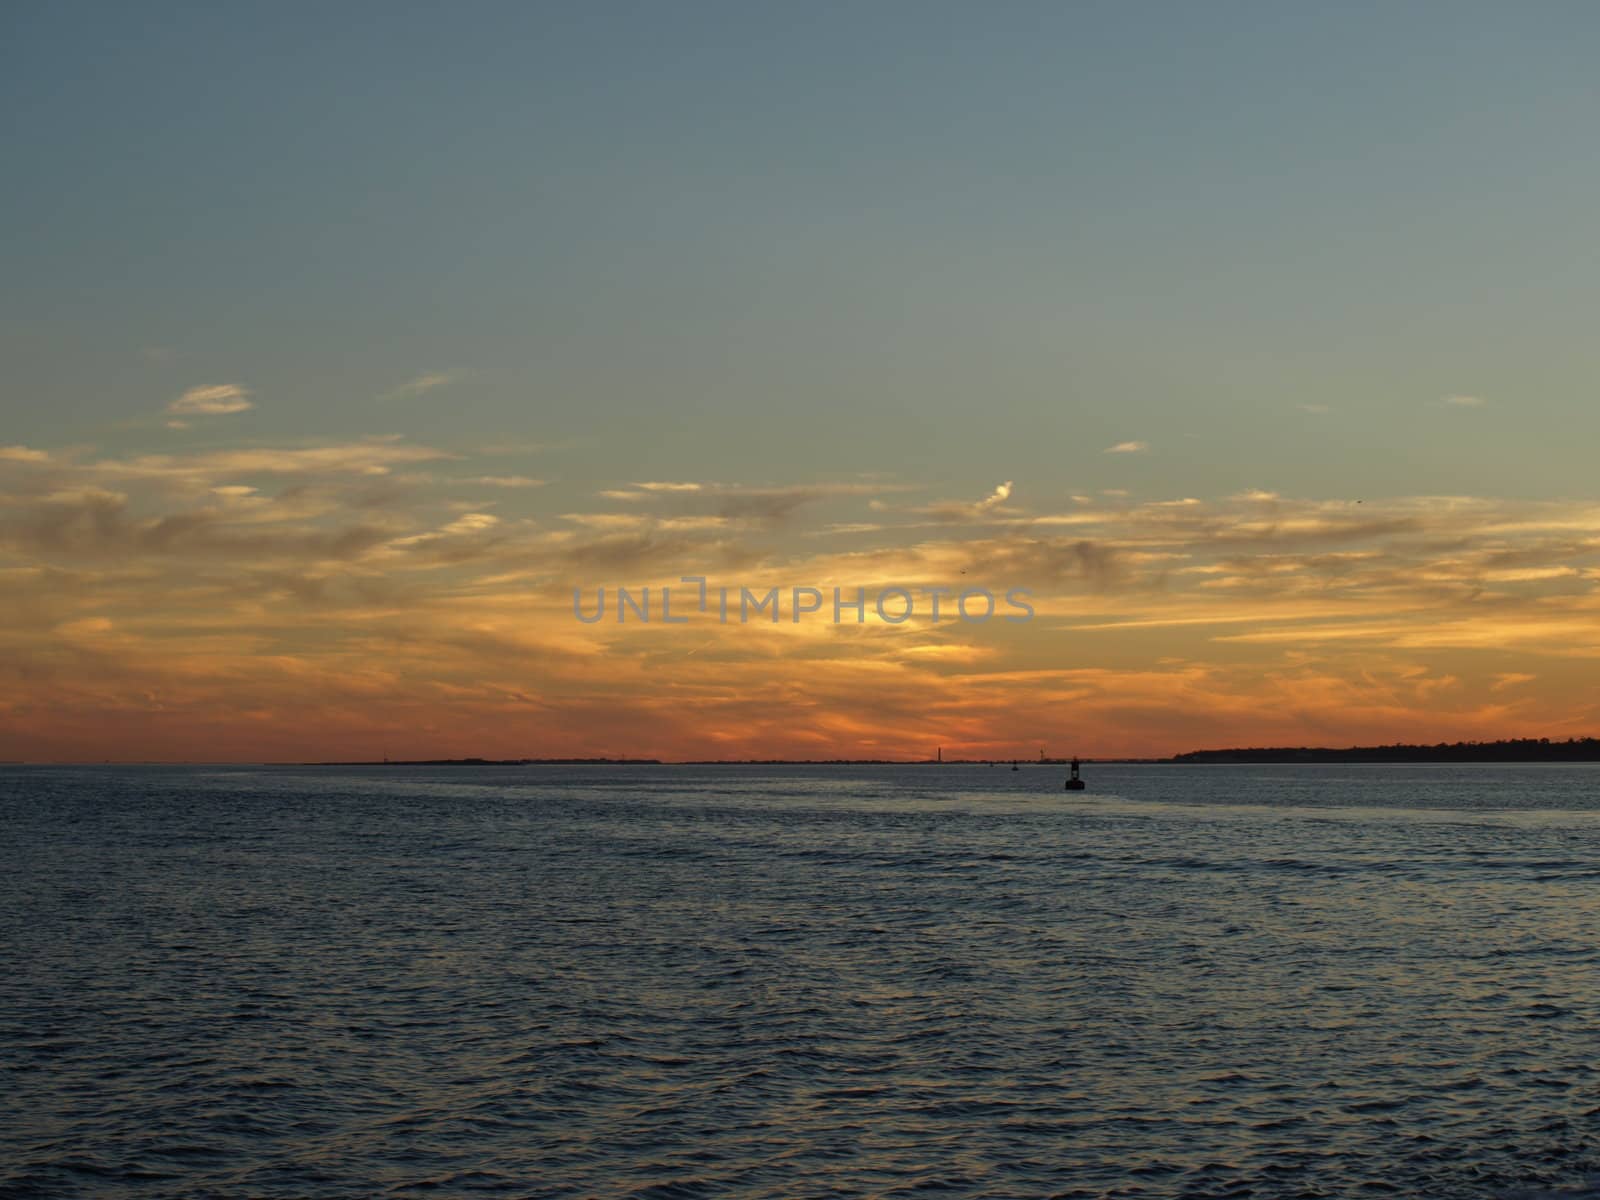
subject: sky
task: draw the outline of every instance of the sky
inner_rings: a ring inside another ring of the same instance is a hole
[[[383,756],[970,757],[1156,755],[1209,746],[1584,736],[1600,730],[1600,497],[1593,482],[1600,298],[1599,11],[1582,4],[887,4],[7,5],[0,38],[0,760],[279,760]],[[792,588],[1028,588],[1031,621],[791,620]],[[687,575],[785,597],[781,621],[577,621],[572,594],[659,591]]]

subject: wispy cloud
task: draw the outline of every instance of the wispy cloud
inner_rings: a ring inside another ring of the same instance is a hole
[[[990,494],[976,501],[942,501],[912,508],[908,511],[928,516],[937,521],[954,523],[976,521],[1003,514],[1015,515],[1016,511],[1005,507],[1014,490],[1014,482],[1008,480],[996,486]],[[873,504],[874,509],[883,510],[888,506]]]
[[[547,442],[511,440],[480,445],[474,448],[476,453],[492,456],[508,456],[542,454],[569,449],[576,443],[570,440]]]
[[[1491,691],[1499,691],[1535,681],[1537,676],[1529,673],[1513,672],[1498,673],[1491,687]]]
[[[507,476],[485,475],[472,478],[468,482],[486,486],[513,489],[520,489],[537,488],[546,486],[547,481],[540,479],[517,475]]]
[[[6,461],[26,463],[42,464],[50,462],[50,456],[47,452],[20,445],[0,446],[0,461]]]
[[[1301,411],[1310,414],[1325,414],[1331,411],[1330,406],[1318,403],[1302,403],[1297,406]]]
[[[998,507],[1011,497],[1014,486],[1013,481],[1008,480],[996,486],[992,494],[978,503],[979,510],[988,511]]]
[[[457,374],[449,372],[434,372],[422,374],[404,383],[379,398],[383,400],[392,400],[414,398],[449,385],[457,380]]]
[[[221,384],[191,387],[169,403],[166,408],[167,413],[177,416],[210,415],[224,415],[245,411],[253,407],[248,391],[236,384]]]
[[[1478,408],[1485,407],[1487,402],[1484,398],[1474,395],[1454,394],[1443,397],[1440,402],[1443,406],[1458,408]]]
[[[605,489],[599,494],[607,499],[633,504],[648,503],[684,512],[707,511],[726,517],[748,517],[774,522],[783,521],[804,505],[835,498],[876,495],[888,491],[904,490],[906,485],[878,482],[825,482],[775,486],[758,486],[710,481],[647,481],[634,483],[625,489]]]
[[[332,474],[386,475],[393,467],[452,457],[447,452],[423,446],[401,444],[388,439],[295,448],[255,447],[190,454],[144,455],[119,459],[105,459],[87,465],[86,469],[101,478],[192,483],[215,482],[220,476],[262,474],[273,475]]]
[[[1149,448],[1147,442],[1134,440],[1121,442],[1108,447],[1103,452],[1110,454],[1126,454],[1147,452]]]

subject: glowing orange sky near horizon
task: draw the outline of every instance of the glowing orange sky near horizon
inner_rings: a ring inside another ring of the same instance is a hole
[[[1255,492],[1209,500],[1030,494],[1007,483],[976,499],[931,499],[915,481],[833,480],[764,487],[685,480],[593,488],[587,507],[554,506],[532,479],[510,487],[468,457],[389,438],[290,448],[120,456],[16,446],[0,449],[1,759],[253,761],[448,757],[865,758],[995,758],[1151,756],[1214,746],[1376,743],[1594,734],[1598,722],[1591,667],[1599,653],[1600,507],[1457,497],[1326,502]],[[929,621],[923,594],[912,621],[832,624],[830,608],[791,622],[788,588],[1029,588],[1035,616],[1026,623]],[[783,589],[783,620],[724,624],[694,610],[686,574],[736,589]],[[667,586],[684,624],[614,620],[615,589]],[[613,610],[597,625],[575,620],[571,592],[607,587]]]
[[[881,757],[1159,756],[1201,747],[1575,736],[1600,733],[1600,507],[1594,487],[1596,236],[1592,6],[1526,19],[1508,6],[1274,6],[1269,13],[1131,5],[884,7],[509,5],[471,21],[440,5],[373,16],[358,6],[211,5],[202,19],[150,20],[138,7],[30,5],[7,29],[4,90],[15,116],[0,204],[6,268],[0,330],[0,759],[313,760],[482,756]],[[572,589],[663,587],[688,574],[732,587],[1028,587],[1037,616],[1028,624],[581,625]]]

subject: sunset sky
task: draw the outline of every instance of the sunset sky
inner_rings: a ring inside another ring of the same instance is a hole
[[[0,194],[0,760],[282,760],[465,756],[972,757],[1158,755],[1208,746],[1367,743],[1600,734],[1600,402],[1599,8],[1581,4],[884,4],[16,5],[0,18],[5,185]],[[659,588],[689,574],[726,587],[1030,588],[1033,621],[831,623],[831,612],[770,624],[578,622],[572,591]]]

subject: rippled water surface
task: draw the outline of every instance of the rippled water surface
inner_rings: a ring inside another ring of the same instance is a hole
[[[1060,768],[0,768],[0,1195],[297,1197],[499,1193],[524,1197],[1136,1196],[1594,1196],[1600,1164],[1600,769],[1589,767],[1091,767],[1088,793],[1063,795]]]

